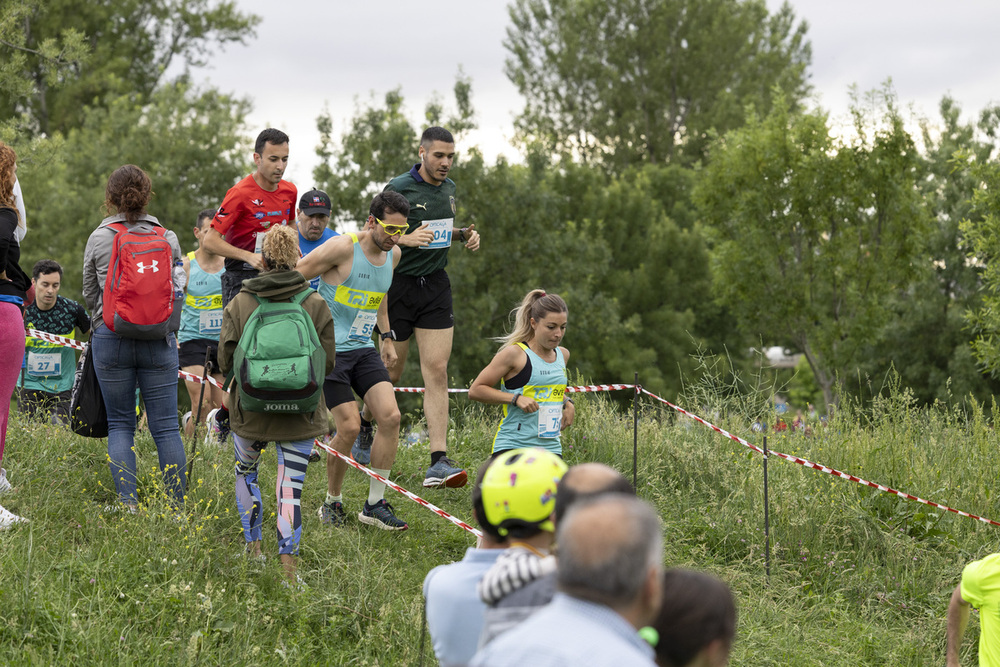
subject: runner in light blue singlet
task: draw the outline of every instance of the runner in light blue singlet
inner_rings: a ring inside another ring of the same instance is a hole
[[[470,386],[469,396],[472,400],[503,406],[503,417],[492,442],[492,454],[523,447],[538,447],[562,456],[561,431],[571,425],[575,417],[575,406],[566,396],[568,350],[560,345],[567,326],[568,309],[562,297],[537,289],[528,293],[515,311],[515,326],[511,333],[499,339],[504,345]]]

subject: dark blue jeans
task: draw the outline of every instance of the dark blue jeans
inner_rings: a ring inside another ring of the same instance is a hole
[[[136,489],[136,456],[133,448],[136,424],[136,386],[140,389],[146,409],[148,427],[156,445],[166,491],[180,506],[184,497],[186,457],[178,427],[177,412],[178,354],[174,335],[151,341],[122,338],[102,324],[94,331],[91,342],[95,368],[106,406],[109,426],[108,445],[109,464],[120,501],[134,505],[138,501]]]

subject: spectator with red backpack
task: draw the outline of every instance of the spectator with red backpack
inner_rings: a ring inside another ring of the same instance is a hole
[[[110,214],[89,237],[84,255],[83,294],[93,319],[94,331],[90,342],[95,368],[107,410],[109,463],[120,501],[129,512],[137,510],[136,456],[133,448],[136,424],[135,389],[138,384],[147,409],[148,427],[156,445],[166,491],[179,506],[184,500],[186,456],[177,426],[178,353],[175,335],[178,328],[181,304],[176,297],[181,286],[174,285],[173,268],[183,258],[176,236],[146,212],[152,193],[150,177],[136,165],[125,165],[114,171],[107,181],[105,206]]]

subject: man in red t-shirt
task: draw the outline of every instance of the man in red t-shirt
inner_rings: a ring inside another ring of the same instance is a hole
[[[292,183],[281,180],[289,159],[288,136],[280,130],[268,127],[258,135],[253,156],[257,169],[230,189],[212,222],[201,238],[201,245],[208,252],[225,257],[225,271],[221,277],[223,306],[227,305],[241,289],[243,281],[257,276],[262,268],[261,249],[266,231],[274,224],[292,224],[297,198],[297,189]],[[206,421],[222,444],[230,432],[228,409],[224,404],[209,413]]]
[[[297,197],[297,189],[293,184],[282,180],[289,156],[288,136],[280,130],[268,127],[257,136],[253,158],[258,169],[240,181],[228,191],[211,225],[202,238],[202,245],[207,251],[225,257],[225,272],[222,277],[223,305],[227,304],[241,289],[243,280],[257,276],[261,268],[261,247],[266,231],[274,224],[292,224]]]

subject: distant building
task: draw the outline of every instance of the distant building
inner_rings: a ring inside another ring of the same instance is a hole
[[[767,360],[769,366],[777,368],[795,368],[803,355],[800,353],[794,353],[787,348],[779,346],[766,347],[763,351],[751,347],[750,354],[762,354]]]

